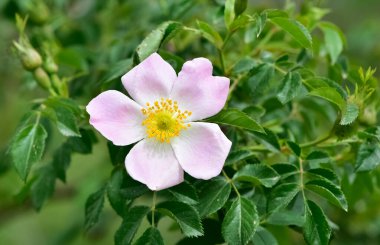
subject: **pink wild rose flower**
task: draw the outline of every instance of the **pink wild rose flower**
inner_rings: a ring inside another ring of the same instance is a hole
[[[127,171],[132,178],[145,184],[152,190],[161,190],[181,183],[184,179],[184,171],[195,178],[207,180],[220,174],[232,143],[223,133],[217,124],[196,121],[212,116],[219,112],[225,105],[229,89],[229,78],[212,75],[212,64],[207,58],[198,58],[185,62],[178,76],[173,68],[155,52],[123,76],[121,80],[125,88],[133,100],[122,93],[114,90],[105,91],[92,100],[86,108],[90,116],[90,123],[106,138],[116,145],[123,146],[136,143],[126,157],[125,164]]]

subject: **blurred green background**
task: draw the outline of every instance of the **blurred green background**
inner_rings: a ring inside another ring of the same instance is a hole
[[[37,98],[43,93],[30,82],[30,76],[25,72],[11,49],[12,42],[18,36],[13,19],[15,11],[25,12],[29,8],[24,6],[25,2],[39,2],[29,1],[1,0],[0,5],[0,148],[1,153],[0,166],[0,244],[112,244],[114,233],[121,221],[107,204],[99,225],[88,234],[84,235],[82,229],[84,218],[84,206],[86,198],[99,187],[108,176],[111,170],[105,140],[99,137],[99,143],[95,146],[91,155],[75,155],[67,175],[67,185],[57,181],[57,188],[54,195],[38,214],[28,202],[20,202],[17,195],[23,187],[23,183],[9,164],[5,152],[12,136],[22,115],[29,110],[32,100]],[[129,57],[136,46],[148,32],[164,20],[177,19],[193,26],[196,19],[211,13],[203,10],[211,1],[165,1],[137,0],[133,1],[57,0],[46,1],[48,6],[53,6],[47,13],[53,22],[62,44],[75,50],[79,47],[95,61],[100,50],[111,54],[108,58],[98,57],[105,64],[121,57]],[[348,45],[344,53],[350,57],[351,62],[365,66],[380,67],[380,2],[376,0],[337,0],[333,1],[317,1],[323,7],[331,10],[326,19],[335,23],[343,30],[347,37]],[[348,214],[332,211],[328,214],[340,228],[339,236],[333,239],[333,244],[380,244],[380,190],[358,189],[357,199]],[[304,244],[302,236],[290,229],[274,229],[273,230],[280,244],[286,244],[287,239],[292,244]],[[249,6],[256,8],[282,8],[285,1],[250,1]],[[178,233],[170,231],[167,221],[160,225],[167,244],[173,244],[180,237]],[[37,16],[31,16],[32,25],[38,25],[38,17],[43,18],[44,11],[37,10]],[[171,8],[184,8],[183,14],[172,14]],[[86,92],[86,84],[84,80],[78,85]],[[66,64],[67,73],[70,73],[70,64]],[[94,63],[88,62],[83,66],[90,66]],[[79,66],[83,65],[79,59]],[[111,67],[104,67],[105,71]]]

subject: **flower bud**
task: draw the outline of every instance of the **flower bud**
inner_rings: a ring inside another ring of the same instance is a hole
[[[41,66],[42,62],[42,60],[40,54],[34,49],[29,47],[18,51],[19,56],[23,66],[26,70],[32,71]]]
[[[50,74],[57,73],[58,69],[58,67],[56,63],[54,62],[53,58],[49,55],[47,56],[46,57],[44,61],[43,66],[46,72],[48,72]]]
[[[39,67],[40,68],[35,69],[33,73],[33,75],[38,84],[43,88],[47,90],[49,90],[51,86],[50,79],[48,75],[43,69]]]
[[[50,13],[48,8],[44,2],[42,1],[32,1],[32,5],[31,3],[28,7],[28,13],[32,21],[33,21],[38,24],[44,24],[49,19]]]

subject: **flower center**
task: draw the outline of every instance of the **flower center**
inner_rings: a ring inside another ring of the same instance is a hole
[[[150,103],[146,103],[146,107],[141,110],[146,117],[142,124],[142,125],[146,126],[146,131],[149,138],[154,138],[161,142],[170,143],[170,139],[174,137],[179,135],[180,131],[190,126],[190,124],[185,124],[184,120],[193,113],[187,110],[183,112],[178,108],[178,102],[170,99],[161,98],[160,101],[155,101],[152,106]]]

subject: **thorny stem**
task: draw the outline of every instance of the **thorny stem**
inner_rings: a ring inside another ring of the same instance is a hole
[[[153,192],[152,205],[151,211],[152,213],[152,225],[154,228],[155,224],[155,214],[156,198],[156,191]]]
[[[234,181],[230,178],[228,176],[224,170],[222,170],[222,172],[224,176],[227,180],[228,183],[230,183],[238,197],[240,197],[240,194],[238,190],[233,182]]]

